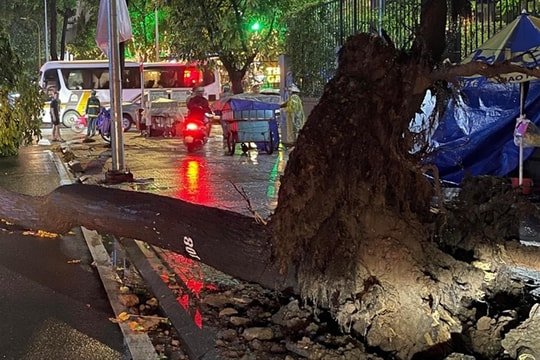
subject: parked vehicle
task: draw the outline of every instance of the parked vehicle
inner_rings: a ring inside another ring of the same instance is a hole
[[[111,126],[112,124],[110,110],[106,109],[107,108],[102,107],[100,112],[97,118],[96,124],[96,128],[103,140],[109,143],[111,142]]]
[[[235,155],[236,144],[241,144],[242,154],[246,155],[251,143],[255,143],[258,150],[264,150],[267,154],[271,154],[278,149],[280,141],[277,120],[281,101],[279,95],[249,94],[237,94],[221,99],[212,106],[215,113],[221,113],[221,123],[223,131],[223,135],[227,142],[228,155]]]
[[[207,142],[210,134],[211,125],[211,121],[216,116],[213,114],[205,114],[205,118],[197,118],[197,117],[188,115],[183,124],[182,128],[182,132],[183,142],[189,152],[193,152],[198,150],[204,146]]]
[[[136,126],[137,117],[140,109],[142,108],[140,101],[140,98],[136,101],[132,102],[122,102],[122,124],[124,131],[129,131],[132,126]]]
[[[218,100],[221,89],[219,71],[217,67],[173,62],[142,63],[130,61],[126,61],[123,67],[121,101],[129,103],[139,101],[142,95],[151,101],[158,97],[164,97],[177,101],[185,109],[186,100],[191,94],[191,89],[196,85],[204,87],[206,97],[211,101]],[[49,113],[51,99],[53,91],[58,91],[61,104],[61,122],[68,128],[72,126],[79,116],[83,114],[88,99],[92,90],[96,91],[98,97],[103,105],[111,104],[109,84],[111,79],[109,72],[109,64],[107,60],[78,60],[74,61],[48,61],[40,68],[39,83],[48,96],[48,100],[44,103],[42,121],[49,124],[51,120]],[[137,119],[133,116],[137,109],[132,113],[123,110],[123,124],[125,132]],[[149,92],[160,93],[157,97],[150,96]]]

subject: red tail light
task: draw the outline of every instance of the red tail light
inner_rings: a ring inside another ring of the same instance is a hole
[[[186,124],[186,130],[196,130],[200,127],[195,123],[191,123],[191,122]]]
[[[184,84],[186,84],[186,86],[192,86],[201,82],[201,71],[194,67],[189,67],[184,70]]]

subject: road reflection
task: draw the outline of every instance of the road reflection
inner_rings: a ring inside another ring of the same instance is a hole
[[[174,184],[168,196],[196,204],[236,211],[247,215],[252,214],[247,209],[247,198],[252,209],[264,217],[269,216],[277,206],[280,178],[284,171],[288,157],[288,151],[280,149],[271,155],[261,154],[253,148],[246,155],[234,156],[225,156],[217,151],[208,154],[202,153],[186,154],[182,157],[175,160],[174,167]]]
[[[260,154],[255,150],[251,150],[247,155],[233,156],[225,156],[215,153],[210,155],[204,154],[187,154],[175,162],[176,188],[173,197],[186,201],[202,205],[227,209],[243,212],[249,216],[253,215],[246,211],[246,201],[235,187],[244,191],[255,211],[264,217],[272,213],[277,205],[280,178],[283,173],[289,155],[286,150],[278,150],[272,155]],[[178,285],[171,289],[174,293],[177,301],[191,318],[198,328],[203,328],[203,317],[201,313],[201,291],[210,292],[217,291],[228,276],[224,274],[216,275],[217,271],[211,271],[212,275],[208,276],[208,269],[195,260],[167,250],[159,249],[157,253],[179,281]],[[162,277],[165,283],[170,284],[170,277],[169,273],[163,273]]]
[[[204,274],[199,263],[191,259],[170,251],[162,249],[154,248],[161,260],[167,263],[177,278],[181,281],[178,286],[171,287],[171,283],[170,276],[166,272],[162,273],[161,278],[171,289],[175,295],[178,302],[191,317],[193,321],[199,328],[203,328],[203,321],[200,309],[201,302],[200,293],[202,290],[213,291],[218,290],[217,286],[207,282],[204,278]]]
[[[193,155],[187,155],[179,161],[176,169],[179,183],[177,191],[174,197],[186,201],[208,206],[216,206],[216,202],[214,198],[214,190],[210,178],[208,166],[208,163],[205,157]]]
[[[280,185],[280,177],[284,170],[286,163],[285,153],[282,151],[278,151],[273,167],[269,174],[269,181],[267,190],[266,194],[269,201],[268,205],[271,212],[277,205],[279,185]]]

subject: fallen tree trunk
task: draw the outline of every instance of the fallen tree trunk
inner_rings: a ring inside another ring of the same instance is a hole
[[[283,276],[271,262],[271,251],[268,228],[254,219],[231,211],[197,205],[171,198],[148,193],[127,191],[92,185],[74,184],[60,187],[45,196],[36,197],[11,192],[0,188],[0,197],[3,198],[0,216],[4,219],[29,229],[39,229],[60,234],[64,234],[76,226],[83,226],[90,229],[122,237],[138,239],[200,261],[230,275],[243,280],[258,283],[268,288],[281,290],[297,288],[293,270]]]

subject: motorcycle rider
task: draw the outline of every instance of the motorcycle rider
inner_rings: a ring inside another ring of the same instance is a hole
[[[200,86],[193,87],[193,95],[187,100],[188,117],[192,117],[198,120],[201,120],[206,123],[207,121],[206,113],[212,113],[208,100],[204,96],[204,87]]]

